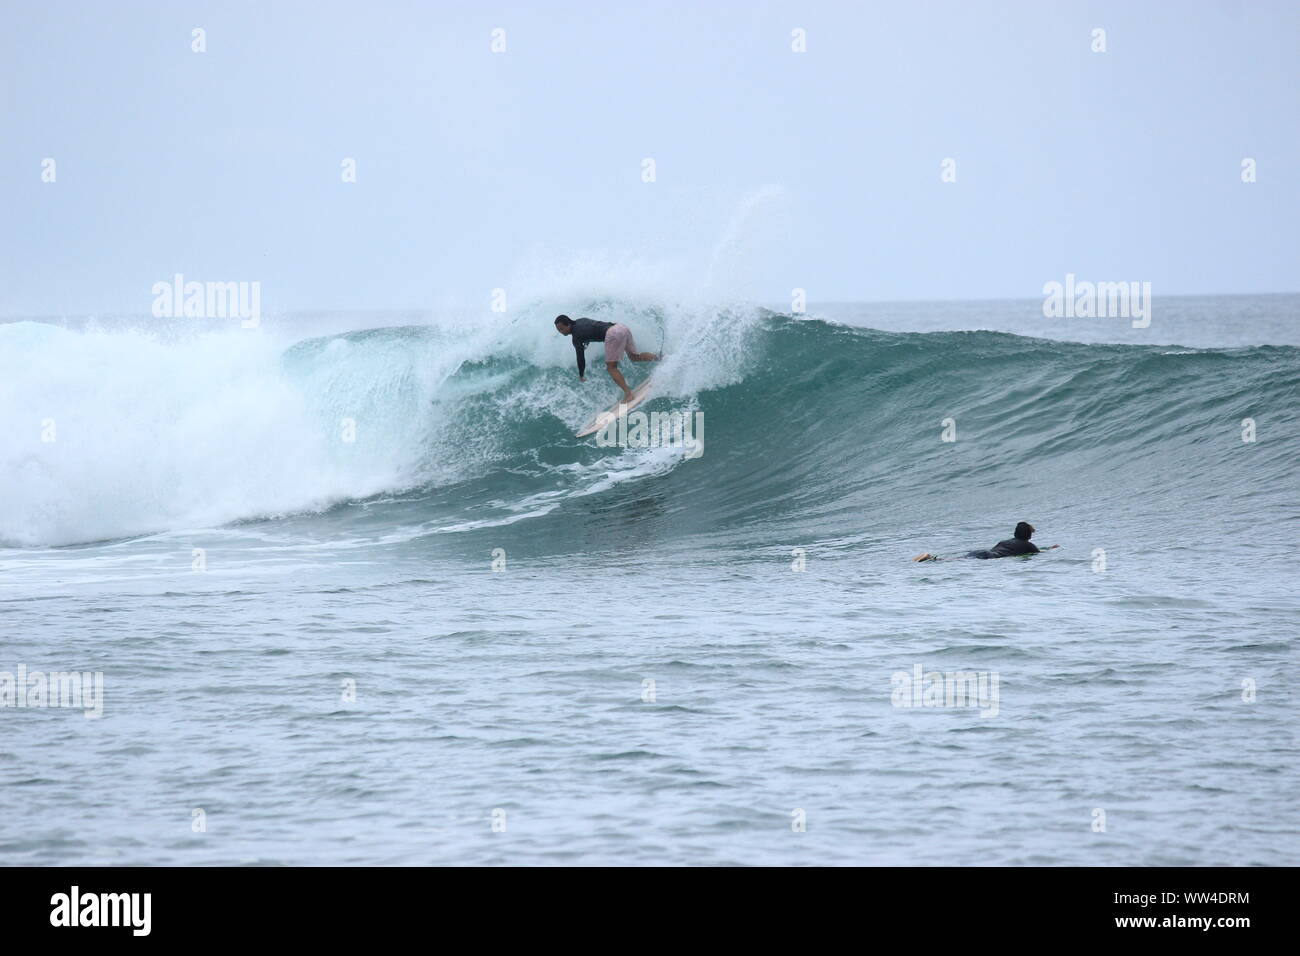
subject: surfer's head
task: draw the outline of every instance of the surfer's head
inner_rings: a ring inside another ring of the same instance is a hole
[[[570,335],[573,323],[571,319],[566,315],[561,314],[556,317],[554,321],[555,326],[558,332],[563,335]]]
[[[1016,526],[1014,530],[1014,538],[1022,540],[1029,540],[1036,529],[1027,522],[1021,521]]]

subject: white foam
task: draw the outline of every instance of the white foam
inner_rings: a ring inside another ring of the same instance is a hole
[[[629,324],[642,351],[666,349],[667,358],[654,368],[657,398],[690,403],[702,391],[740,381],[750,358],[760,311],[715,288],[747,224],[774,194],[764,189],[745,201],[700,274],[687,264],[590,253],[529,260],[511,281],[512,312],[433,316],[428,327],[349,333],[292,344],[272,329],[247,330],[236,327],[162,336],[152,329],[90,327],[78,332],[34,322],[0,324],[0,500],[0,543],[28,546],[79,543],[321,510],[337,502],[488,474],[511,452],[504,428],[457,426],[460,404],[487,395],[505,426],[553,413],[572,431],[616,396],[597,344],[588,351],[588,383],[578,383],[571,344],[556,333],[550,320],[560,311]],[[589,494],[676,466],[681,455],[613,450],[567,486],[566,493]],[[457,375],[464,363],[492,358],[517,360],[518,368]],[[344,441],[346,421],[355,422],[355,441]]]

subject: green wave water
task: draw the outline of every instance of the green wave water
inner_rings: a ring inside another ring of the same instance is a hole
[[[367,519],[379,528],[397,521],[415,534],[448,531],[496,535],[503,521],[528,548],[562,551],[593,547],[588,516],[606,511],[628,514],[634,535],[647,523],[655,537],[681,542],[705,537],[739,549],[796,538],[883,533],[950,536],[965,526],[1002,529],[1030,510],[1066,524],[1113,527],[1119,533],[1153,538],[1176,532],[1179,500],[1220,500],[1247,523],[1277,507],[1266,523],[1295,520],[1285,502],[1293,489],[1300,389],[1300,350],[1289,346],[1210,349],[1064,343],[994,332],[891,333],[769,314],[758,324],[732,383],[684,394],[667,387],[643,411],[703,413],[705,451],[699,458],[630,448],[601,448],[571,435],[588,395],[565,367],[539,367],[514,355],[463,362],[441,385],[434,400],[395,379],[382,388],[366,374],[387,375],[392,366],[353,357],[345,372],[323,342],[299,347],[292,359],[318,376],[322,364],[347,384],[349,395],[376,396],[402,424],[423,420],[429,479],[366,504]],[[436,333],[394,328],[349,336],[352,346],[380,357],[421,337],[436,349]],[[1152,507],[1168,529],[1138,519]],[[638,514],[627,511],[636,502],[658,503]],[[1254,422],[1256,441],[1244,441],[1248,420]],[[970,546],[989,545],[987,529]],[[613,535],[599,546],[618,547]]]

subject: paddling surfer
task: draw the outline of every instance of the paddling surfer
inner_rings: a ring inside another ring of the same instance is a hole
[[[1036,529],[1027,522],[1021,521],[1015,527],[1012,538],[1000,542],[991,549],[982,549],[968,552],[962,557],[980,559],[990,559],[1011,556],[1026,555],[1038,553],[1042,550],[1051,550],[1059,547],[1059,545],[1053,545],[1045,549],[1040,549],[1029,540]],[[914,562],[940,560],[939,556],[929,553],[924,553],[913,558]]]

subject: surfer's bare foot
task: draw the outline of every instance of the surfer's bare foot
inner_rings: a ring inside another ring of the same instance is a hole
[[[621,401],[624,404],[631,404],[634,400],[634,396],[631,391],[627,391],[624,395]]]
[[[935,556],[929,553],[923,553],[912,559],[915,562],[929,561],[938,559]]]

